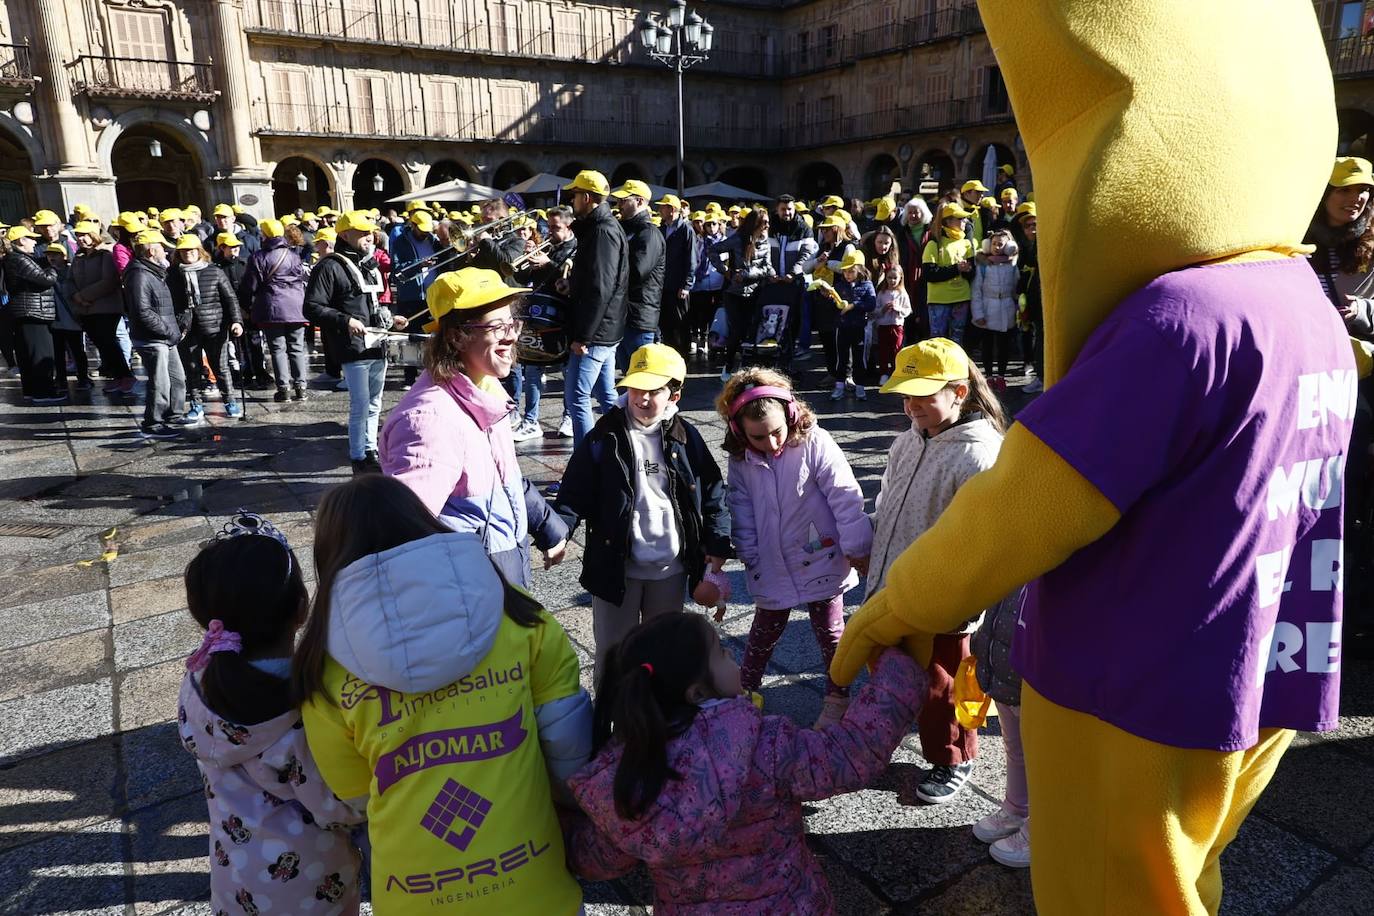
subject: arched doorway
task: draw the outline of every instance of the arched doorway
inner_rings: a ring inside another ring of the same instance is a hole
[[[945,151],[936,149],[926,152],[917,162],[914,174],[914,182],[919,193],[932,195],[945,193],[955,185],[954,161]]]
[[[1017,165],[1015,154],[1010,147],[999,143],[991,143],[979,147],[974,151],[968,163],[969,178],[976,177],[982,179],[987,183],[984,173],[986,163],[992,162],[994,172],[1004,165],[1011,165],[1014,169]]]
[[[1357,156],[1368,158],[1374,148],[1374,116],[1361,109],[1341,109],[1337,111],[1338,125],[1338,137],[1337,154],[1341,156]]]
[[[661,183],[663,186],[676,191],[678,185],[677,168],[674,166],[664,173]],[[698,179],[691,165],[684,163],[683,168],[683,180],[682,185],[684,188],[698,183]]]
[[[116,179],[116,196],[120,210],[141,210],[150,207],[180,207],[193,202],[203,206],[209,202],[206,192],[204,168],[198,157],[175,132],[155,124],[141,123],[124,131],[115,142],[111,154],[111,163]]]
[[[432,165],[425,180],[425,187],[430,187],[456,180],[471,181],[471,176],[468,170],[461,164],[453,160],[441,160]]]
[[[869,163],[865,173],[865,183],[866,193],[874,197],[881,197],[887,194],[891,187],[892,182],[899,180],[901,176],[900,167],[895,158],[886,154],[876,155]]]
[[[834,194],[843,195],[843,181],[841,173],[834,165],[826,162],[812,162],[803,167],[798,174],[797,183],[797,194],[803,198],[816,200]]]
[[[399,171],[386,160],[372,158],[359,163],[355,170],[352,183],[352,189],[354,193],[354,207],[358,209],[381,208],[387,200],[405,193],[405,186]]]
[[[738,166],[721,171],[718,180],[727,184],[763,195],[768,195],[768,179],[766,174],[761,168],[750,166]]]
[[[38,201],[34,177],[34,168],[27,151],[6,132],[0,130],[0,221],[12,225],[17,225],[21,219],[35,212]]]
[[[578,161],[564,163],[555,173],[563,178],[573,179],[581,171],[590,169],[590,166]]]
[[[616,187],[629,180],[647,180],[647,175],[636,163],[623,163],[615,169],[610,178],[611,187]]]
[[[287,214],[299,209],[315,210],[331,201],[330,185],[327,173],[317,163],[299,156],[282,160],[274,170],[272,180],[274,213]]]
[[[492,186],[499,190],[504,191],[521,182],[533,176],[531,169],[523,163],[515,160],[507,160],[500,165],[494,173]]]

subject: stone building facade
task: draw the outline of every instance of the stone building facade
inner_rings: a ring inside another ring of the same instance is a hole
[[[639,47],[635,29],[660,3],[557,0],[0,0],[0,218],[10,220],[41,205],[64,211],[81,201],[106,214],[129,206],[236,200],[260,215],[307,205],[372,205],[455,177],[505,188],[534,173],[599,168],[615,181],[633,177],[675,185],[676,92],[673,74]],[[971,0],[716,0],[700,10],[716,28],[711,58],[690,70],[685,79],[686,183],[718,179],[764,193],[876,195],[891,181],[948,183],[981,173],[988,158],[1015,165],[1026,184],[1026,165],[996,62]],[[1352,4],[1315,0],[1331,38],[1335,38]],[[1362,79],[1337,82],[1352,106],[1369,111]]]

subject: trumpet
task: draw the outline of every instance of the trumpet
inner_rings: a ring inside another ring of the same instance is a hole
[[[552,246],[552,240],[546,239],[533,249],[524,253],[510,263],[510,268],[512,272],[518,272],[527,266],[528,262],[537,255],[548,252]]]
[[[523,212],[515,212],[505,217],[476,226],[458,230],[451,238],[449,246],[425,258],[407,264],[397,269],[393,275],[393,282],[402,284],[412,279],[418,274],[437,269],[448,269],[476,252],[476,248],[472,243],[482,234],[504,235],[514,230],[514,224],[525,217]]]

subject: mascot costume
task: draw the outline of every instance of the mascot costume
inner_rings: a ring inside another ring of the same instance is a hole
[[[1337,725],[1341,598],[1342,476],[1355,402],[1356,362],[1341,319],[1318,285],[1301,243],[1331,169],[1337,137],[1332,78],[1311,1],[1294,0],[981,0],[983,21],[1007,84],[1036,183],[1049,388],[1016,418],[995,465],[962,488],[941,519],[900,556],[879,592],[849,622],[831,671],[836,682],[849,684],[878,647],[902,643],[922,662],[929,661],[930,635],[947,632],[1029,581],[1012,658],[1024,678],[1023,735],[1031,799],[1032,881],[1041,914],[1215,914],[1222,898],[1219,857],[1266,785],[1296,730],[1326,730]]]

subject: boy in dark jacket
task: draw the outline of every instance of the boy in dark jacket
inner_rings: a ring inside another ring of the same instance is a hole
[[[596,675],[598,684],[607,651],[643,620],[683,609],[687,592],[700,584],[709,566],[718,573],[726,558],[734,556],[722,476],[700,433],[676,411],[686,372],[684,358],[665,344],[647,344],[632,354],[629,372],[618,385],[626,389],[625,403],[607,412],[574,451],[564,473],[555,506],[574,528],[580,518],[587,523],[581,583],[592,596]]]
[[[234,418],[242,417],[242,408],[234,398],[229,365],[229,339],[241,336],[243,327],[235,289],[227,275],[208,260],[208,256],[194,234],[186,233],[177,241],[175,252],[176,263],[168,270],[167,282],[183,335],[179,348],[191,402],[185,416],[188,423],[199,423],[205,419],[204,405],[209,389],[210,380],[205,368],[207,360],[228,416]]]

